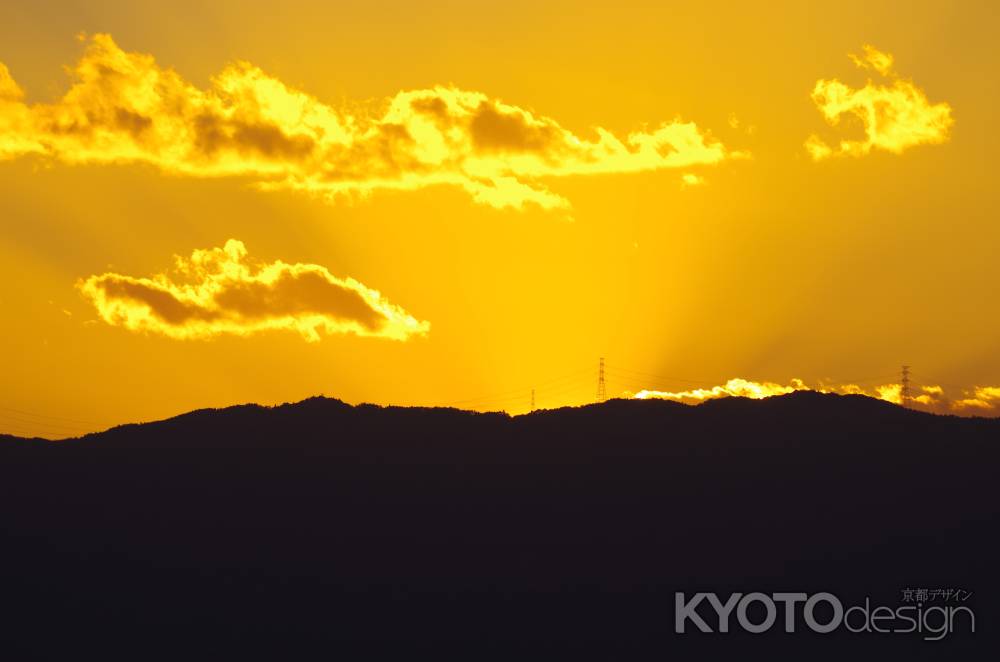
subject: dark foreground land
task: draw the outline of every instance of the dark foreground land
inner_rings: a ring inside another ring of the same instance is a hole
[[[761,401],[726,399],[692,407],[667,402],[625,401],[511,417],[443,409],[355,407],[321,397],[275,408],[252,406],[207,411],[56,443],[0,438],[0,659],[399,659],[733,659],[997,659],[1000,574],[998,563],[1000,421],[931,416],[861,397],[797,393]],[[941,642],[923,641],[919,634],[835,633],[784,633],[780,623],[763,635],[674,633],[674,592],[832,592],[848,606],[871,601],[897,608],[904,589],[961,589],[977,618],[975,635],[965,623]]]

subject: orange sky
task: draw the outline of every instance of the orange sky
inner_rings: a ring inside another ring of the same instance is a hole
[[[995,248],[1000,238],[994,168],[998,90],[995,11],[986,3],[842,3],[831,9],[805,2],[767,5],[561,2],[441,3],[243,3],[7,2],[0,9],[0,294],[5,379],[0,384],[0,431],[54,437],[206,407],[253,401],[271,404],[322,393],[349,401],[527,410],[533,387],[540,407],[593,400],[598,357],[607,357],[608,393],[694,400],[728,394],[755,395],[807,386],[898,399],[898,367],[912,364],[914,405],[963,414],[997,415],[1000,404]]]

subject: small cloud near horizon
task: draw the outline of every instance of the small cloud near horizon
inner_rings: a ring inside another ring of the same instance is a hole
[[[903,404],[902,387],[898,382],[866,388],[856,384],[845,384],[833,385],[821,383],[809,386],[802,379],[793,379],[787,384],[766,381],[761,382],[739,378],[734,378],[721,385],[680,391],[643,390],[625,393],[626,397],[638,399],[662,399],[691,404],[727,397],[740,397],[760,399],[801,391],[814,391],[823,393],[852,394],[862,395],[897,404]],[[917,386],[906,402],[908,407],[933,413],[972,416],[1000,416],[1000,386],[976,386],[963,390],[960,397],[950,399],[940,385]]]

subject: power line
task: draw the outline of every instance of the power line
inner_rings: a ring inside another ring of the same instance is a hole
[[[535,391],[535,409],[547,400],[551,400],[565,394],[572,393],[580,393],[586,389],[586,385],[591,379],[577,378],[569,381],[564,379],[562,384],[556,384],[553,388],[541,389],[543,388],[530,389],[526,388],[505,397],[492,397],[480,399],[474,403],[463,406],[473,409],[486,409],[495,406],[505,406],[511,403],[522,403],[531,397],[531,390]]]
[[[513,389],[481,395],[448,402],[444,406],[453,406],[462,404],[473,403],[484,401],[494,401],[505,396],[510,396],[522,398],[530,391],[531,387],[522,387]],[[544,386],[564,381],[575,378],[584,373],[590,371],[587,369],[580,369],[537,384],[537,386]]]
[[[48,414],[27,411],[4,406],[0,406],[0,410],[2,410],[19,414],[45,419],[75,423],[86,425],[104,425],[94,421],[78,419]]]
[[[871,383],[878,381],[893,380],[899,375],[895,372],[871,377],[867,377],[863,379],[841,379],[837,380],[826,378],[820,381],[834,382],[842,384],[854,384],[859,385]]]
[[[688,384],[698,386],[713,386],[720,385],[720,380],[693,379],[669,376],[608,364],[605,371],[617,376],[624,381],[635,383],[642,379],[647,379],[662,383],[671,383]],[[862,379],[843,379],[837,380],[826,378],[819,380],[820,386],[825,382],[836,382],[842,384],[863,384],[888,379],[894,379],[898,377],[898,373],[891,373],[882,375],[866,377]],[[745,378],[760,382],[766,382],[774,380],[751,376]]]
[[[94,430],[96,426],[88,426],[64,423],[60,422],[36,420],[18,415],[7,413],[0,411],[0,425],[39,430],[60,434],[81,434]]]
[[[575,393],[579,394],[585,391],[588,386],[593,386],[589,378],[585,380],[579,380],[572,383],[568,383],[552,389],[539,391],[539,399],[542,400],[570,393]]]
[[[73,431],[62,429],[56,429],[32,425],[17,421],[0,421],[0,434],[6,434],[23,437],[65,438],[76,437],[86,434],[86,432],[80,431]]]
[[[630,379],[647,378],[654,379],[665,382],[678,382],[699,385],[715,385],[718,381],[702,380],[696,380],[665,376],[615,365],[607,365],[606,370],[628,375]]]
[[[975,388],[975,384],[971,385],[961,385],[951,382],[946,382],[934,379],[929,380],[917,379],[915,380],[911,370],[911,384],[915,384],[925,386],[935,386],[946,387],[949,389],[968,392]]]
[[[585,387],[580,377],[586,370],[575,371],[529,386],[490,393],[448,402],[443,406],[463,406],[476,409],[483,407],[503,406],[511,403],[527,401],[533,410],[538,408],[540,401],[548,401],[563,394],[583,391]],[[598,368],[597,401],[607,400],[608,381],[613,380],[623,385],[638,388],[646,388],[669,384],[683,384],[688,386],[709,387],[721,385],[719,380],[694,379],[668,376],[611,364],[601,357]],[[821,388],[827,383],[852,384],[859,385],[891,378],[898,378],[898,373],[893,373],[867,377],[863,379],[839,380],[821,379],[816,387]],[[774,381],[767,379],[755,379],[755,381]]]
[[[7,425],[13,424],[15,427],[19,427],[41,429],[54,431],[62,433],[66,432],[78,433],[85,429],[78,426],[71,426],[63,424],[40,422],[14,417],[7,415],[0,415],[0,424]]]

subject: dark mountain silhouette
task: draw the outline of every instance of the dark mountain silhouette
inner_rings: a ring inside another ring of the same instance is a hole
[[[203,411],[58,442],[0,438],[3,605],[0,647],[12,660],[96,653],[133,659],[234,659],[249,655],[271,659],[399,659],[464,655],[463,659],[715,659],[804,656],[823,659],[949,656],[964,659],[991,659],[997,622],[1000,420],[934,416],[863,397],[799,392],[758,401],[730,398],[692,406],[662,401],[620,401],[513,416],[436,408],[353,406],[325,397],[271,408],[251,405]],[[782,633],[780,626],[764,634],[674,634],[674,592],[830,591],[850,606],[865,601],[898,607],[903,588],[960,588],[971,592],[978,627],[932,643],[913,635]]]

